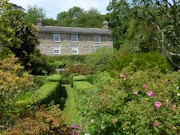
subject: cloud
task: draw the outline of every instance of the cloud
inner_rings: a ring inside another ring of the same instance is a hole
[[[29,5],[34,6],[32,5],[37,5],[39,7],[43,8],[46,12],[48,18],[52,18],[56,19],[57,14],[63,11],[66,11],[74,6],[75,6],[85,9],[83,10],[88,10],[92,7],[95,8],[103,14],[107,12],[106,9],[110,1],[111,0],[76,0],[78,1],[72,0],[9,0],[9,2],[14,3],[20,6],[21,6],[27,10],[27,8]]]

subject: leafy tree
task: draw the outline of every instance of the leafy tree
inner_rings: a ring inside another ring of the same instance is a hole
[[[111,12],[109,16],[110,16],[109,21],[113,31],[113,34],[112,32],[114,47],[118,49],[119,49],[122,44],[124,43],[127,36],[127,30],[129,26],[129,23],[131,19],[131,11],[130,4],[125,0],[115,0],[111,1],[107,7],[107,10]]]
[[[66,25],[67,26],[74,26],[74,21],[77,17],[78,19],[79,14],[83,12],[83,9],[79,7],[73,6],[75,7],[71,8],[66,12],[65,11],[61,12],[58,14],[57,15],[57,20],[64,22]]]
[[[29,5],[27,10],[26,19],[33,24],[37,24],[36,23],[37,18],[45,19],[46,17],[46,13],[44,9],[40,7],[36,6],[38,5],[31,6]]]
[[[180,51],[179,47],[180,41],[180,31],[179,33],[180,27],[180,22],[179,24],[180,16],[180,12],[179,14],[180,6],[180,1],[178,0],[172,0],[174,1],[166,0],[145,0],[147,1],[141,0],[134,0],[133,3],[134,6],[136,10],[134,10],[135,17],[150,21],[157,29],[158,33],[160,33],[161,38],[159,39],[159,43],[161,43],[161,49],[163,54],[165,54],[172,63],[172,64],[178,68],[180,68],[180,64],[178,61],[174,62],[172,58],[172,57],[176,56],[178,60],[179,58],[180,60]]]
[[[97,9],[93,8],[91,8],[87,11],[85,11],[79,14],[80,15],[76,18],[75,22],[75,26],[78,27],[87,27],[91,28],[89,27],[96,28],[100,28],[102,27],[102,23],[104,19],[104,16],[100,14],[100,13]]]
[[[3,1],[1,4],[2,9],[0,13],[1,13],[0,18],[0,30],[1,28],[0,35],[1,39],[0,40],[0,44],[1,52],[2,56],[6,55],[9,53],[14,53],[16,57],[18,57],[21,62],[26,70],[30,70],[34,74],[39,73],[39,71],[35,70],[40,68],[37,66],[42,66],[41,70],[48,66],[44,65],[47,63],[43,60],[44,61],[40,60],[42,57],[39,51],[39,50],[36,49],[36,45],[40,44],[39,43],[38,38],[38,31],[36,27],[25,19],[25,13],[20,9],[14,9],[11,3],[10,5],[7,1]],[[39,60],[35,57],[33,56],[38,56]],[[41,63],[38,62],[43,62]]]

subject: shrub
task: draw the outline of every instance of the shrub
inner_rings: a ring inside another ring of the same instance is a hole
[[[44,76],[43,74],[43,76],[39,75],[38,74],[35,78],[38,85],[41,86],[46,83],[46,80],[48,76]]]
[[[61,80],[62,76],[59,74],[54,74],[46,78],[47,82],[61,82]]]
[[[86,76],[80,75],[82,76],[74,76],[73,79],[73,85],[74,87],[74,82],[77,81],[87,81],[87,80]]]
[[[115,59],[116,50],[112,48],[104,47],[103,47],[99,49],[93,53],[89,55],[86,59],[86,63],[90,68],[93,72],[94,73],[100,72],[102,71],[109,70],[111,64],[109,63],[114,59]]]
[[[108,81],[101,80],[98,86],[99,90],[93,93],[92,92],[82,100],[80,100],[84,102],[79,103],[82,109],[80,110],[84,117],[84,132],[91,134],[142,134],[146,133],[151,134],[158,134],[162,135],[167,134],[179,134],[179,118],[180,109],[178,104],[179,102],[179,97],[178,93],[180,84],[180,71],[171,73],[165,75],[159,71],[137,71],[137,72],[126,74],[125,73],[117,74],[110,80],[111,76],[106,74],[104,75],[109,79],[104,79]],[[110,83],[105,83],[110,81]]]
[[[66,73],[69,75],[75,73],[83,74],[84,75],[91,74],[92,73],[90,69],[86,66],[82,65],[76,65],[68,64],[66,67],[66,69],[69,69],[65,71],[67,72]]]
[[[166,58],[166,57],[159,53],[154,53],[150,52],[148,53],[130,54],[124,54],[120,53],[116,55],[116,59],[112,61],[111,65],[111,69],[120,71],[124,68],[126,68],[131,72],[135,72],[139,70],[144,70],[142,71],[149,70],[158,70],[162,72],[163,73],[168,73],[171,69],[171,68]]]
[[[53,100],[57,103],[59,102],[58,91],[58,90],[60,86],[61,85],[57,82],[46,82],[46,83],[33,93],[31,97],[23,101],[17,101],[16,104],[19,105],[31,105],[29,106],[34,105],[36,105],[47,104],[51,102]]]
[[[75,76],[79,76],[81,74],[77,73],[74,73],[70,75],[70,84],[72,88],[73,86],[73,77]]]
[[[36,134],[47,135],[47,134],[51,135],[55,134],[62,135],[70,135],[72,134],[72,130],[69,125],[66,124],[66,120],[64,116],[62,116],[62,112],[60,110],[58,105],[53,105],[46,108],[43,106],[35,112],[30,110],[28,111],[26,111],[26,115],[22,118],[20,118],[17,120],[15,125],[11,128],[7,130],[4,134],[5,135],[14,135],[25,134],[32,135]]]

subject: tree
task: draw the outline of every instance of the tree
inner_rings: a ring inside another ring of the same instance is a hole
[[[112,0],[107,7],[107,10],[110,11],[111,11],[109,21],[113,31],[113,34],[112,32],[114,46],[115,48],[120,49],[120,46],[124,43],[127,36],[127,30],[129,26],[129,23],[131,19],[131,11],[130,4],[125,0]]]
[[[91,8],[87,11],[85,11],[79,14],[80,15],[76,18],[74,26],[79,27],[96,28],[100,28],[102,27],[102,23],[104,19],[104,16],[100,14],[100,13],[97,9],[93,8]]]
[[[180,30],[180,21],[179,23],[180,17],[180,1],[178,0],[174,0],[170,1],[166,0],[145,0],[147,1],[141,0],[134,0],[133,3],[133,4],[136,8],[135,12],[135,17],[147,20],[151,22],[157,29],[158,33],[160,33],[161,39],[160,37],[159,41],[161,44],[161,50],[163,54],[165,54],[170,61],[175,67],[180,68],[180,62],[179,63],[177,59],[179,59],[180,60]],[[173,61],[174,57],[176,57],[176,62]]]
[[[28,21],[33,24],[37,24],[36,23],[37,18],[45,19],[46,17],[46,13],[44,9],[40,7],[36,6],[38,5],[31,6],[29,5],[28,7],[26,16],[25,16]]]
[[[36,74],[36,72],[38,68],[38,74],[39,72],[40,65],[43,72],[46,67],[46,61],[41,61],[42,57],[39,51],[35,46],[39,44],[38,37],[38,29],[32,24],[25,19],[25,14],[22,10],[18,9],[14,9],[11,4],[10,4],[5,0],[0,4],[2,5],[2,9],[0,13],[0,37],[1,37],[0,41],[1,55],[3,56],[8,54],[9,53],[13,53],[17,57],[18,57],[25,69],[31,71],[31,73]],[[39,59],[38,59],[33,56],[38,56]],[[38,63],[41,62],[43,63]]]
[[[73,26],[74,26],[74,20],[78,18],[79,14],[81,14],[83,11],[83,9],[79,7],[73,6],[75,7],[71,8],[66,12],[65,11],[61,12],[58,14],[57,15],[57,20],[61,21],[67,24],[65,25],[70,27]]]

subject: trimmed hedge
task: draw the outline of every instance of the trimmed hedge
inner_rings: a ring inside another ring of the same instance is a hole
[[[31,97],[23,101],[17,101],[16,103],[19,105],[36,105],[47,104],[51,102],[52,100],[53,99],[57,104],[58,100],[58,90],[60,86],[61,85],[57,82],[47,82],[36,91],[34,93]]]
[[[61,82],[62,76],[59,74],[54,74],[46,78],[47,82]]]
[[[75,76],[79,76],[81,74],[77,73],[74,73],[70,75],[70,84],[72,88],[73,86],[73,77]]]
[[[35,77],[38,84],[39,85],[41,86],[46,83],[46,81],[47,77],[50,77],[48,76],[43,76],[39,75]]]

